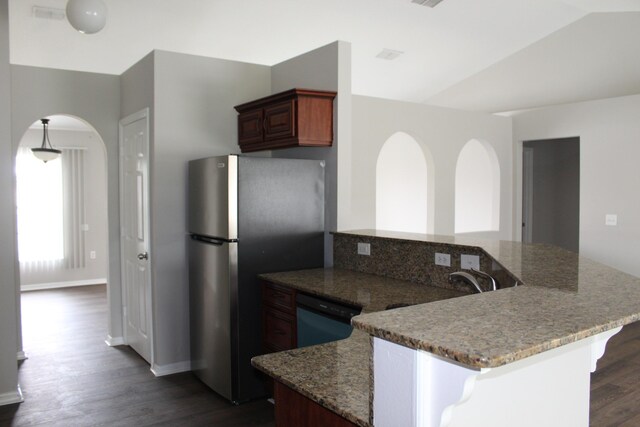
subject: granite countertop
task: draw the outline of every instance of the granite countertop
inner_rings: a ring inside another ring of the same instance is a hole
[[[251,364],[271,377],[359,426],[369,427],[370,411],[370,359],[371,351],[370,336],[362,331],[354,330],[350,338],[328,343],[254,357]]]
[[[259,369],[304,395],[360,426],[369,426],[370,366],[371,346],[367,338],[371,335],[408,347],[427,351],[477,369],[496,367],[640,320],[640,279],[557,247],[546,245],[530,245],[506,241],[492,241],[463,237],[438,236],[360,230],[335,234],[367,236],[383,239],[420,241],[440,245],[473,247],[482,251],[518,279],[520,286],[451,299],[464,294],[449,289],[439,288],[341,269],[321,269],[261,275],[265,279],[309,293],[324,296],[363,307],[363,314],[351,319],[355,329],[350,338],[337,342],[256,357],[252,362]],[[388,306],[395,303],[418,304],[413,306],[384,311]]]
[[[355,327],[377,337],[412,348],[424,350],[474,368],[496,367],[636,321],[640,319],[640,279],[557,247],[546,245],[531,245],[505,241],[489,241],[467,238],[414,235],[361,230],[352,233],[361,236],[370,233],[376,237],[407,240],[413,239],[439,243],[470,246],[480,248],[516,276],[523,285],[452,300],[436,302],[377,313],[364,314],[353,318],[352,323]]]
[[[355,329],[349,338],[329,343],[254,357],[252,361],[254,366],[276,380],[338,414],[359,426],[370,426],[370,362],[371,350],[369,334]],[[391,304],[419,304],[467,295],[458,291],[415,284],[410,282],[341,269],[311,269],[290,272],[262,274],[261,278],[310,294],[327,297],[345,303],[362,307],[363,314],[384,310]]]
[[[344,303],[361,307],[363,313],[379,312],[387,309],[390,305],[397,304],[415,305],[445,299],[463,296],[469,294],[454,290],[423,285],[401,280],[343,269],[319,269],[312,269],[278,273],[260,274],[261,278],[310,294],[327,297]]]

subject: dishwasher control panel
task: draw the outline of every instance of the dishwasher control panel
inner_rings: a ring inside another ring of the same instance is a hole
[[[301,307],[309,308],[321,313],[330,315],[343,320],[349,322],[351,318],[361,313],[361,308],[356,307],[331,301],[317,297],[299,293],[296,299],[297,305]]]

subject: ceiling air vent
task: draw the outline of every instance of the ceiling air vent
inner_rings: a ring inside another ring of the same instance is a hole
[[[404,53],[404,52],[396,50],[384,48],[383,50],[376,55],[376,58],[387,60],[391,60],[395,59]]]
[[[37,18],[53,20],[61,20],[65,19],[65,9],[60,9],[47,7],[37,6],[33,6],[32,11],[32,15]]]
[[[432,8],[439,4],[439,3],[444,0],[412,0],[412,2],[420,5],[427,6]]]

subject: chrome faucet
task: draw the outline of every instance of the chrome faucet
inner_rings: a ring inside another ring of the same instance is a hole
[[[484,292],[475,276],[467,272],[461,271],[449,273],[448,279],[451,284],[456,279],[460,279],[464,282],[474,287],[477,292],[480,293]],[[490,275],[482,271],[472,268],[471,271],[479,276],[484,278],[490,280],[491,286],[491,290],[497,290],[497,283],[495,279]]]
[[[457,271],[459,272],[454,272],[449,274],[448,278],[450,283],[453,283],[455,279],[462,279],[462,281],[473,286],[478,293],[482,293],[483,291],[475,277],[469,273],[461,271]]]
[[[484,278],[489,280],[491,284],[491,290],[493,291],[497,290],[497,283],[495,279],[490,275],[489,274],[477,269],[471,268],[471,271],[480,276]]]

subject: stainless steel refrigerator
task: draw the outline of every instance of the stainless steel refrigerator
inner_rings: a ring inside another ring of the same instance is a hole
[[[265,395],[262,379],[250,363],[250,358],[261,353],[260,285],[256,275],[262,273],[319,267],[323,266],[324,240],[324,161],[249,157],[231,155],[189,161],[189,252],[191,351],[192,371],[209,387],[232,402],[241,402]]]

